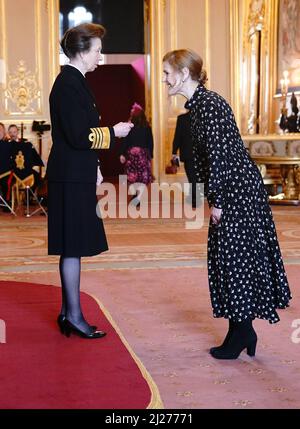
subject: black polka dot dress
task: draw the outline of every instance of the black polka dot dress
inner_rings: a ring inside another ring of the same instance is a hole
[[[209,205],[222,209],[221,222],[216,226],[210,221],[208,237],[208,270],[210,293],[214,317],[224,317],[237,322],[247,319],[261,318],[273,323],[279,322],[279,317],[276,310],[288,307],[291,296],[277,238],[274,222],[262,178],[257,167],[248,154],[242,140],[231,108],[221,96],[199,85],[192,97],[185,106],[191,112],[191,128],[196,175],[198,183],[203,183]]]

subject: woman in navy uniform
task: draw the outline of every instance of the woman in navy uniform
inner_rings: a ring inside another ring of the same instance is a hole
[[[197,54],[189,50],[178,50],[167,53],[164,57],[164,74],[163,81],[167,84],[169,96],[181,94],[188,100],[185,105],[186,109],[190,110],[195,172],[198,183],[204,183],[204,188],[210,208],[210,218],[208,242],[208,268],[209,284],[214,317],[223,317],[229,319],[229,328],[223,344],[210,350],[212,356],[218,359],[236,359],[244,349],[254,357],[257,340],[257,336],[251,322],[256,318],[266,319],[271,323],[279,322],[279,317],[276,310],[288,307],[291,296],[283,263],[271,211],[268,202],[268,198],[260,172],[246,150],[237,127],[232,110],[226,101],[217,93],[207,90],[204,85],[207,79],[202,60]]]
[[[109,150],[113,145],[115,137],[125,137],[133,125],[128,123],[122,122],[110,128],[100,126],[99,114],[94,97],[89,88],[85,78],[85,73],[95,70],[101,58],[102,38],[106,32],[103,26],[95,24],[82,24],[68,30],[63,37],[61,44],[63,51],[70,60],[69,64],[63,67],[54,84],[50,96],[50,108],[53,143],[49,157],[47,169],[48,189],[48,254],[61,256],[59,265],[62,288],[62,309],[57,321],[62,332],[68,336],[73,332],[85,338],[102,338],[105,334],[88,324],[82,313],[80,303],[80,283],[81,257],[96,255],[108,249],[103,223],[96,213],[96,186],[98,166],[98,150]]]

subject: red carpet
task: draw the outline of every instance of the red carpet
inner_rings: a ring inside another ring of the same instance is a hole
[[[56,318],[60,301],[60,289],[56,287],[26,283],[1,281],[0,286],[0,317],[6,324],[6,342],[0,343],[0,408],[19,409],[59,409],[96,408],[100,409],[125,408],[147,408],[152,400],[150,387],[133,357],[100,309],[96,301],[89,295],[82,293],[82,305],[86,318],[108,334],[105,338],[92,340],[85,339],[72,335],[69,339],[61,335],[56,324]]]

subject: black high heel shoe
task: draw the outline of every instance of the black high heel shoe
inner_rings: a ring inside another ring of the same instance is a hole
[[[57,323],[62,334],[64,334],[64,329],[65,325],[64,324],[65,319],[65,315],[60,314],[57,318]]]
[[[66,318],[66,316],[61,314],[60,314],[57,319],[57,323],[59,327],[62,334],[64,334],[64,330],[65,324],[64,326],[64,321]],[[91,328],[94,332],[97,331],[97,326],[93,325],[90,325]]]
[[[71,333],[78,335],[83,338],[92,339],[100,338],[105,337],[106,333],[102,331],[96,331],[92,332],[89,334],[87,334],[79,329],[65,318],[63,322],[63,334],[67,336],[68,337],[70,337]]]

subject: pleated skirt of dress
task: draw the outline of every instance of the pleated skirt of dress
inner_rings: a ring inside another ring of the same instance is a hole
[[[102,219],[98,217],[96,210],[97,203],[96,192],[96,184],[90,183],[77,183],[49,182],[48,187],[48,255],[62,255],[70,257],[92,256],[108,250],[106,237]]]
[[[208,242],[208,268],[210,292],[214,317],[225,317],[237,322],[257,318],[268,320],[271,323],[277,323],[280,319],[276,310],[288,307],[291,295],[279,245],[272,213],[267,200],[267,196],[263,184],[257,186],[257,192],[241,192],[234,198],[227,200],[222,212],[220,226],[215,226],[210,222]]]

